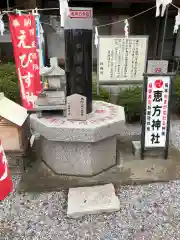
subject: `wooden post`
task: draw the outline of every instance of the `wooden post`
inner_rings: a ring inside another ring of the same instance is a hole
[[[78,94],[82,95],[86,98],[87,102],[86,106],[87,106],[86,112],[88,113],[92,112],[92,27],[93,29],[92,22],[92,8],[70,8],[70,13],[65,20],[65,26],[64,24],[65,34],[65,57],[66,79],[67,83],[66,88],[67,92],[67,96],[74,94]]]

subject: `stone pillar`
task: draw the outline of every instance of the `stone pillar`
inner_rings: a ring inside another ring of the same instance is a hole
[[[67,96],[71,95],[76,93],[85,96],[87,99],[87,113],[92,112],[92,27],[93,23],[92,18],[92,8],[77,8],[73,7],[75,8],[70,8],[69,15],[65,20],[64,31],[65,29],[65,61],[67,88]]]

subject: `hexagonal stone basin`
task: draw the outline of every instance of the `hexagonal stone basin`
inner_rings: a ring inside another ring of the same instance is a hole
[[[32,128],[41,135],[41,155],[46,164],[55,172],[59,174],[86,176],[91,176],[99,173],[104,170],[108,169],[116,164],[116,137],[120,132],[125,123],[124,107],[123,107],[100,101],[93,102],[93,112],[89,114],[86,121],[68,121],[65,117],[59,116],[38,118],[36,114],[31,114],[30,119]]]

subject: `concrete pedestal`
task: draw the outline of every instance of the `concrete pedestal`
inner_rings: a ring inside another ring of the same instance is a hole
[[[31,114],[31,127],[41,135],[41,154],[42,158],[49,168],[58,174],[81,176],[93,176],[115,165],[116,163],[116,137],[120,132],[125,121],[124,109],[120,106],[118,106],[104,102],[97,101],[93,103],[93,112],[89,114],[86,121],[69,121],[65,118],[60,116],[38,118],[36,114]]]
[[[42,140],[42,158],[53,171],[59,173],[69,175],[88,175],[97,174],[106,169],[116,164],[116,137],[110,137],[110,138],[93,143],[82,143],[50,141],[44,138]]]

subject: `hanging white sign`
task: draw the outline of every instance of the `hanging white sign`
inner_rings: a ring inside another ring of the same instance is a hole
[[[152,74],[167,73],[168,69],[168,61],[164,60],[148,60],[147,73]]]
[[[145,147],[149,148],[160,147],[165,147],[166,143],[167,127],[168,119],[168,110],[169,94],[170,82],[170,78],[169,76],[159,77],[161,76],[156,76],[154,77],[148,77],[147,82],[147,87],[146,108],[146,112],[145,133]]]
[[[110,81],[123,80],[121,81],[128,80],[143,80],[143,73],[145,72],[147,52],[148,40],[148,36],[138,36],[130,37],[126,38],[117,36],[99,36],[98,53],[98,69],[99,81]]]

